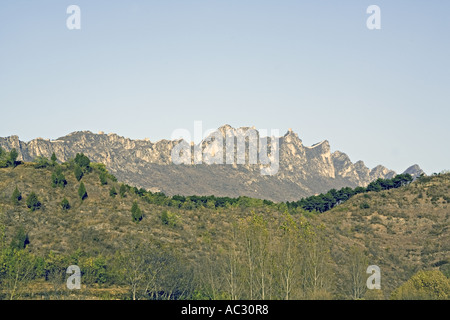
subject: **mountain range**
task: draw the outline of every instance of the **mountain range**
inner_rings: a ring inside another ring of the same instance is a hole
[[[156,192],[162,192],[168,195],[209,195],[235,197],[242,196],[278,201],[296,201],[303,197],[325,192],[333,188],[364,186],[379,178],[392,178],[397,173],[381,165],[369,169],[362,160],[353,163],[347,155],[340,151],[331,152],[330,143],[326,140],[311,146],[305,146],[297,134],[290,129],[282,136],[278,137],[278,148],[279,160],[276,173],[271,175],[261,175],[261,163],[253,163],[249,159],[251,133],[255,133],[260,138],[259,132],[253,128],[243,127],[236,129],[228,125],[224,125],[211,135],[206,137],[197,145],[190,143],[192,163],[186,164],[174,164],[172,157],[172,149],[185,140],[180,139],[152,142],[148,139],[142,140],[133,140],[113,133],[107,134],[100,132],[96,134],[89,131],[77,131],[54,140],[39,138],[26,142],[22,141],[15,135],[0,139],[0,146],[8,151],[15,147],[19,154],[18,160],[28,162],[39,156],[50,158],[54,152],[59,161],[65,162],[79,153],[83,153],[95,162],[104,163],[109,171],[122,181],[130,185]],[[239,164],[236,154],[231,157],[233,163],[227,164],[226,136],[232,134],[236,141],[245,141],[245,163]],[[224,162],[219,164],[207,164],[193,160],[199,149],[205,155],[213,156],[222,149]],[[412,165],[403,172],[416,177],[424,173],[418,165]],[[268,148],[270,154],[274,149]],[[224,137],[222,141],[216,137]]]

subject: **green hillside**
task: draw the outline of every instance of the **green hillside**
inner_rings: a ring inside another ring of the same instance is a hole
[[[34,163],[9,163],[0,168],[0,298],[5,299],[316,299],[390,298],[392,292],[421,270],[439,270],[448,277],[449,256],[450,174],[421,178],[409,185],[395,189],[359,194],[323,213],[305,211],[285,204],[243,197],[237,198],[193,197],[188,201],[182,197],[169,197],[124,185],[107,172],[103,165],[91,163],[80,155],[64,164],[40,159]],[[82,290],[67,290],[66,285],[66,270],[69,265],[79,265],[82,273]],[[369,264],[380,266],[382,290],[365,290],[365,283],[368,276],[365,271]],[[33,192],[37,198],[29,197]]]
[[[336,261],[345,261],[350,247],[358,247],[365,251],[371,264],[379,265],[382,271],[382,277],[383,287],[389,292],[399,286],[419,270],[440,269],[449,277],[450,247],[450,232],[449,228],[450,210],[450,174],[441,174],[434,176],[421,178],[409,185],[396,189],[357,195],[348,201],[326,213],[321,215],[319,219],[328,227],[329,235],[333,240],[333,253]]]

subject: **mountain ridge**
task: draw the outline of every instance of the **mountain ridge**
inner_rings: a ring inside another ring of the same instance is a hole
[[[163,192],[169,195],[210,195],[235,197],[240,196],[247,196],[277,201],[293,201],[308,196],[328,191],[333,188],[364,186],[379,178],[392,178],[397,173],[381,165],[370,169],[361,160],[353,163],[345,153],[340,151],[332,152],[328,140],[324,140],[311,146],[305,146],[299,136],[290,129],[279,137],[279,169],[275,175],[264,176],[260,174],[261,163],[253,164],[249,163],[249,135],[254,134],[260,139],[260,132],[252,127],[233,128],[229,125],[223,125],[214,131],[224,138],[228,135],[246,142],[245,164],[237,164],[236,154],[232,164],[184,164],[176,165],[172,163],[171,150],[184,140],[180,139],[173,140],[163,139],[153,142],[149,139],[134,140],[114,133],[94,133],[90,131],[75,131],[54,140],[38,138],[25,142],[15,135],[0,139],[0,146],[8,151],[14,148],[19,152],[19,161],[31,161],[39,156],[50,158],[54,151],[59,160],[64,162],[73,157],[78,153],[83,153],[96,162],[104,163],[110,172],[126,183],[155,192]],[[208,155],[213,155],[222,149],[225,161],[226,155],[225,144],[220,145],[221,141],[212,139],[209,135],[193,147]],[[423,173],[419,166],[413,165],[406,170],[415,177]],[[194,151],[192,160],[196,155]]]

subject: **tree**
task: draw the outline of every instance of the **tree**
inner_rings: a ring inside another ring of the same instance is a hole
[[[31,192],[26,201],[27,206],[32,212],[41,208],[41,203],[38,198],[35,192]]]
[[[350,281],[346,281],[350,287],[350,293],[353,300],[362,299],[364,296],[367,288],[366,284],[367,276],[366,272],[368,265],[368,259],[364,251],[357,247],[351,247],[349,254],[348,260],[349,271],[348,269]]]
[[[10,248],[4,251],[3,262],[6,267],[4,270],[4,274],[2,278],[2,290],[7,296],[7,300],[22,299],[22,294],[28,289],[27,285],[35,275],[36,258],[27,251],[29,250],[19,250]]]
[[[432,270],[428,271],[420,271],[411,277],[408,281],[392,292],[391,299],[396,300],[447,300],[450,296],[450,279],[446,278],[439,270]]]
[[[17,163],[16,161],[18,156],[18,153],[14,147],[13,150],[12,148],[9,154],[9,157],[7,161],[9,167],[15,167]]]
[[[65,198],[64,198],[61,203],[61,206],[63,210],[69,210],[71,207],[69,201]]]
[[[323,225],[312,228],[305,228],[302,230],[303,244],[303,270],[302,272],[304,276],[303,280],[303,284],[305,292],[309,298],[316,299],[326,299],[330,298],[330,287],[332,280],[330,246],[330,244]]]
[[[14,190],[12,195],[11,200],[14,205],[18,205],[21,200],[22,200],[22,196],[20,191],[19,191],[17,186],[16,186],[15,190]]]
[[[223,268],[225,283],[225,289],[232,300],[238,300],[241,294],[242,289],[242,285],[240,280],[241,262],[241,257],[239,253],[239,226],[237,222],[233,222],[231,231],[229,247],[225,250],[224,255],[223,264]]]
[[[171,227],[174,227],[178,225],[180,221],[179,220],[178,216],[174,213],[171,212],[167,210],[164,210],[161,215],[160,218],[162,223]]]
[[[107,179],[107,173],[105,172],[101,172],[99,175],[99,177],[101,185],[106,185],[108,184]]]
[[[89,171],[90,167],[90,159],[82,153],[81,154],[77,153],[75,159],[74,158],[75,163],[79,165],[85,172]]]
[[[75,164],[74,170],[74,174],[78,182],[79,181],[80,181],[83,176],[83,171],[79,165],[77,164]]]
[[[13,168],[16,167],[17,163],[18,152],[13,147],[9,153],[5,152],[1,147],[0,152],[0,168],[13,167]]]
[[[253,213],[249,218],[241,220],[241,229],[244,253],[244,265],[247,293],[247,298],[251,300],[256,299],[267,299],[267,295],[268,289],[267,284],[270,280],[271,275],[268,268],[268,261],[270,261],[269,252],[267,247],[270,242],[268,226],[267,222],[261,215]]]
[[[7,166],[7,154],[5,150],[0,146],[0,168],[6,168]]]
[[[121,278],[125,280],[126,284],[129,286],[131,299],[135,300],[146,299],[155,299],[159,300],[166,299],[182,299],[187,297],[190,292],[191,274],[180,262],[174,252],[152,239],[144,239],[129,239],[125,244],[117,260]]]
[[[52,175],[52,186],[55,187],[59,186],[60,187],[64,188],[67,183],[66,179],[62,172],[62,168],[58,165],[55,169]]]
[[[111,188],[109,193],[112,198],[115,198],[117,194],[117,192],[114,186]]]
[[[83,182],[81,182],[79,187],[78,190],[78,194],[81,200],[83,200],[88,197],[88,196],[85,186]]]
[[[29,243],[29,239],[28,235],[25,231],[25,229],[21,226],[18,230],[17,232],[12,239],[10,247],[13,249],[17,250],[21,250],[25,248]]]
[[[293,299],[301,299],[303,294],[300,283],[301,275],[301,254],[302,243],[300,243],[300,231],[299,226],[289,214],[285,213],[283,216],[282,224],[278,232],[280,233],[278,243],[276,244],[278,249],[275,255],[278,262],[277,267],[277,274],[278,284],[280,287],[280,297],[286,300]]]
[[[119,191],[120,197],[123,198],[126,196],[125,194],[127,190],[126,186],[123,184],[121,184]]]
[[[148,295],[149,289],[154,287],[155,280],[157,275],[162,272],[162,268],[160,267],[154,269],[152,262],[153,262],[153,256],[154,250],[148,245],[143,245],[139,240],[139,242],[133,239],[128,242],[125,247],[126,249],[125,254],[121,255],[118,260],[120,267],[123,273],[123,277],[128,285],[129,285],[132,299],[135,300],[142,298]]]
[[[131,209],[132,217],[132,218],[134,222],[138,222],[142,220],[143,217],[142,212],[137,203],[137,201],[134,201]]]
[[[161,217],[161,222],[166,225],[169,224],[169,219],[167,210],[164,210],[162,213],[160,219]]]
[[[57,158],[55,152],[53,152],[51,157],[52,165],[55,166],[56,164]]]
[[[46,157],[42,156],[39,156],[35,158],[33,162],[35,163],[34,166],[36,169],[45,168],[49,166],[50,165],[48,159]]]

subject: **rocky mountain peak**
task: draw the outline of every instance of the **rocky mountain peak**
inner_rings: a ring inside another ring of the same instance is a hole
[[[38,156],[50,157],[54,151],[59,161],[66,161],[81,152],[88,156],[92,161],[104,163],[110,172],[120,180],[133,186],[142,187],[149,190],[158,190],[170,195],[176,194],[189,195],[244,196],[256,197],[276,201],[291,201],[326,191],[333,188],[364,186],[378,178],[390,178],[396,173],[380,165],[372,169],[367,168],[362,161],[353,163],[345,153],[338,151],[331,152],[330,143],[326,140],[311,146],[304,146],[298,134],[289,129],[284,136],[280,137],[279,152],[279,169],[275,174],[268,176],[261,176],[260,164],[241,164],[224,162],[223,164],[203,165],[196,163],[192,165],[177,165],[172,162],[171,151],[181,140],[160,140],[153,144],[149,139],[133,140],[113,133],[105,134],[97,134],[90,131],[77,131],[55,140],[35,139],[29,142],[22,142],[16,135],[0,139],[0,146],[7,150],[14,148],[19,152],[19,160],[31,161]],[[242,135],[249,137],[248,130],[255,127],[243,127],[236,129],[227,124],[217,129],[224,137],[227,132],[232,132],[236,136]],[[202,151],[213,156],[224,146],[220,146],[216,140],[201,142]],[[415,165],[407,169],[408,173],[420,174],[421,169]]]
[[[421,169],[419,165],[415,164],[408,168],[402,173],[407,174],[409,174],[415,179],[421,176],[421,175],[425,175],[425,172]]]

